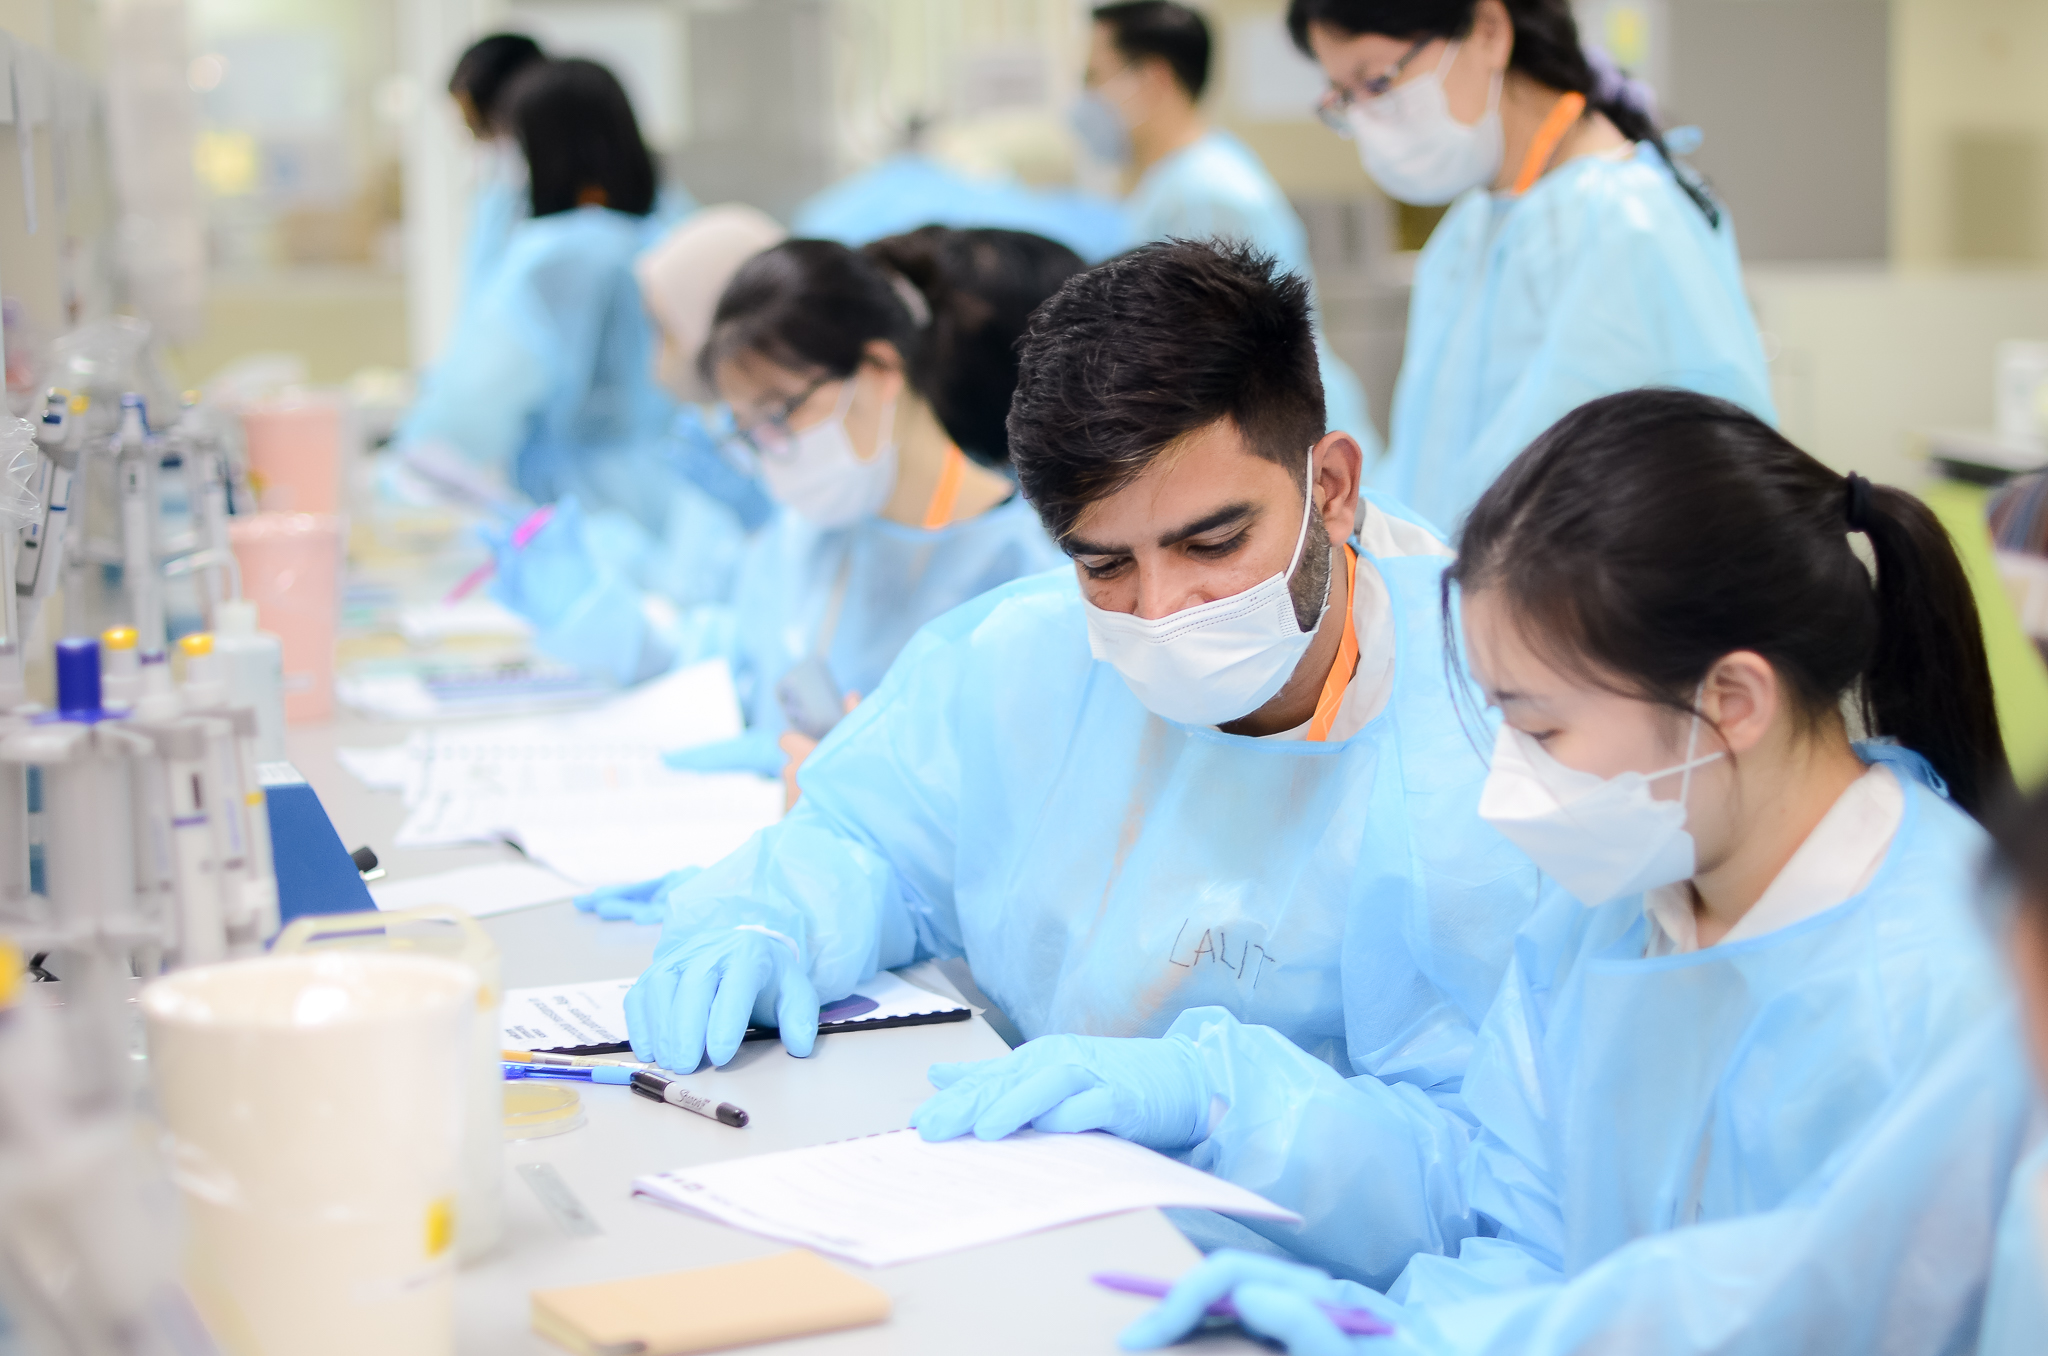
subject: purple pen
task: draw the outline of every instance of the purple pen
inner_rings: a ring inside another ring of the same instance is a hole
[[[631,1076],[637,1071],[631,1067],[594,1065],[582,1066],[541,1065],[507,1061],[503,1065],[503,1076],[509,1080],[542,1080],[579,1081],[630,1086]]]
[[[1384,1336],[1394,1333],[1393,1326],[1369,1310],[1318,1302],[1318,1306],[1340,1331],[1350,1336]],[[1120,1272],[1103,1272],[1091,1276],[1093,1283],[1111,1290],[1155,1298],[1164,1298],[1173,1288],[1172,1282]],[[1240,1316],[1233,1302],[1227,1296],[1210,1304],[1205,1312],[1212,1317],[1236,1319]]]

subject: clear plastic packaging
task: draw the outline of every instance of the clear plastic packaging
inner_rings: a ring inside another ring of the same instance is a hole
[[[27,420],[0,417],[0,530],[15,530],[27,526],[38,516],[41,506],[35,489],[41,454],[34,437],[34,428]]]

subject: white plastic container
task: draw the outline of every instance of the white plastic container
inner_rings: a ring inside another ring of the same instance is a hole
[[[222,658],[230,704],[252,706],[257,716],[257,760],[263,763],[286,759],[283,654],[280,637],[258,629],[258,613],[255,603],[233,598],[217,604],[213,652]]]
[[[471,914],[452,906],[426,906],[418,909],[303,917],[288,925],[273,944],[272,954],[376,953],[433,957],[461,964],[476,976],[479,986],[465,1105],[464,1156],[458,1199],[458,1260],[467,1265],[495,1247],[503,1233],[504,1135],[506,1084],[503,1076],[501,958],[497,945]]]
[[[1995,350],[1996,383],[1995,416],[1997,430],[2003,439],[2040,445],[2048,440],[2048,342],[2028,340],[2000,341]]]
[[[187,1280],[190,1293],[222,1350],[234,1356],[444,1356],[452,1352],[456,1201],[477,995],[475,974],[454,962],[414,956],[340,952],[259,958],[196,968],[153,981],[141,994],[155,1095],[167,1129],[187,1221]]]

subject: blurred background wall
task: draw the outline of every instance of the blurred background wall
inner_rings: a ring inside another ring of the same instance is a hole
[[[181,72],[193,114],[188,187],[166,181],[164,221],[191,219],[188,234],[123,217],[105,188],[112,168],[52,165],[53,124],[30,119],[27,178],[9,100],[0,100],[0,279],[14,323],[46,332],[97,308],[134,303],[136,267],[114,288],[96,285],[106,251],[201,252],[188,298],[151,301],[178,313],[171,357],[189,382],[252,350],[297,351],[316,381],[340,381],[366,368],[414,369],[432,358],[447,329],[474,151],[444,91],[450,63],[471,37],[494,28],[524,28],[561,53],[595,55],[619,70],[665,170],[704,202],[745,199],[781,216],[834,179],[913,143],[954,163],[1043,183],[1113,184],[1078,152],[1064,125],[1088,35],[1087,6],[1070,0],[0,0],[0,30],[91,80],[130,60],[108,34],[149,33],[147,70]],[[2039,0],[1581,0],[1585,29],[1658,89],[1667,123],[1703,129],[1696,160],[1734,211],[1788,433],[1831,461],[1882,477],[1912,478],[1927,429],[1990,424],[1992,348],[2001,338],[2048,337],[2048,5]],[[1369,187],[1349,148],[1308,116],[1321,80],[1284,37],[1282,0],[1209,0],[1219,47],[1208,111],[1262,155],[1309,224],[1332,340],[1365,379],[1382,424],[1399,364],[1410,268],[1436,214],[1395,207]],[[28,197],[42,210],[35,234],[24,223]]]

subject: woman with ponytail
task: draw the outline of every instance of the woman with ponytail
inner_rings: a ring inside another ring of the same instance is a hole
[[[1174,1341],[1228,1294],[1248,1325],[1304,1354],[1349,1350],[1323,1306],[1367,1307],[1392,1323],[1405,1350],[1443,1353],[1941,1351],[1882,1322],[1894,1281],[1931,1297],[1913,1332],[1969,1320],[1989,1245],[1958,1234],[1898,1276],[1918,1198],[1910,1181],[1830,1207],[1857,1227],[1823,1245],[1803,1207],[1828,1190],[1846,1155],[1999,1004],[2001,976],[1972,907],[1987,838],[1973,817],[2010,787],[1974,607],[1956,554],[1926,509],[1906,494],[1832,472],[1732,403],[1660,389],[1601,398],[1567,416],[1520,456],[1475,506],[1445,585],[1444,614],[1499,721],[1479,811],[1556,886],[1520,932],[1509,971],[1473,1043],[1459,1098],[1430,1096],[1396,1078],[1342,1077],[1273,1034],[1214,1009],[1188,1012],[1152,1047],[1204,1067],[1213,1097],[1199,1108],[1148,1104],[1171,1079],[1111,1079],[1107,1095],[1209,1127],[1189,1160],[1301,1213],[1300,1225],[1252,1224],[1272,1242],[1347,1279],[1259,1254],[1216,1252],[1123,1337],[1140,1349]],[[1938,1136],[1954,1125],[1916,1117],[1899,1133]],[[1144,1052],[1125,1049],[1102,1069],[1143,1068]],[[1366,1012],[1385,995],[1346,992],[1347,1010]],[[1923,1163],[1910,1146],[1891,1145],[1886,1162]]]
[[[1354,141],[1366,170],[1390,197],[1418,205],[1454,204],[1424,248],[1415,274],[1404,360],[1390,415],[1389,445],[1371,484],[1452,530],[1500,470],[1545,427],[1587,399],[1644,385],[1679,386],[1731,399],[1767,419],[1774,417],[1765,360],[1742,286],[1734,233],[1725,211],[1668,147],[1655,119],[1650,92],[1582,45],[1568,0],[1291,0],[1286,18],[1296,46],[1319,62],[1331,83],[1320,112],[1331,126]]]

